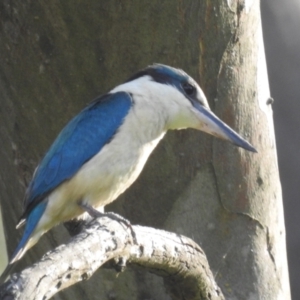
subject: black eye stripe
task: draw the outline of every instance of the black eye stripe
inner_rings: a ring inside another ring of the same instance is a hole
[[[191,84],[186,82],[182,84],[182,87],[184,91],[187,95],[191,97],[194,96],[195,96],[196,92],[196,88]]]

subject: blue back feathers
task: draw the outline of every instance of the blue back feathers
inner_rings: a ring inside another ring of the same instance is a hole
[[[45,197],[49,193],[63,182],[71,178],[81,167],[85,163],[100,151],[102,147],[110,141],[122,123],[132,104],[131,96],[128,93],[122,92],[111,94],[107,94],[95,100],[68,123],[58,136],[41,162],[28,189],[25,204],[26,209],[22,217],[25,218]]]

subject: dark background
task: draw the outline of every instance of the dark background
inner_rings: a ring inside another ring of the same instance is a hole
[[[300,146],[300,135],[299,131],[300,125],[299,97],[300,91],[300,0],[262,0],[261,5],[264,36],[266,54],[268,69],[271,94],[275,101],[273,105],[275,127],[279,165],[283,194],[287,240],[287,247],[291,287],[292,295],[292,299],[300,299],[300,286],[299,282],[300,274],[300,261],[299,256],[300,250],[299,227],[299,214],[300,210],[299,195],[300,180],[299,182],[300,166],[299,150]]]

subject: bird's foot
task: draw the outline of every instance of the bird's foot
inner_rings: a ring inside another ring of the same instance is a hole
[[[77,204],[93,218],[109,217],[110,218],[120,223],[125,225],[126,227],[130,229],[133,240],[136,245],[137,243],[136,235],[135,233],[130,222],[128,220],[121,216],[115,213],[111,212],[102,213],[90,205],[86,203],[81,202]]]

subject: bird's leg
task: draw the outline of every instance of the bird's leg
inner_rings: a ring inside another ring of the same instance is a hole
[[[103,217],[107,214],[105,213],[103,213],[99,211],[90,205],[81,201],[77,203],[79,204],[78,205],[93,218]]]
[[[78,202],[78,205],[85,211],[93,218],[108,217],[118,222],[123,224],[128,228],[130,229],[133,240],[136,245],[137,243],[136,235],[135,233],[130,222],[128,220],[121,216],[115,213],[111,212],[102,213],[90,205],[86,203],[82,202]]]

